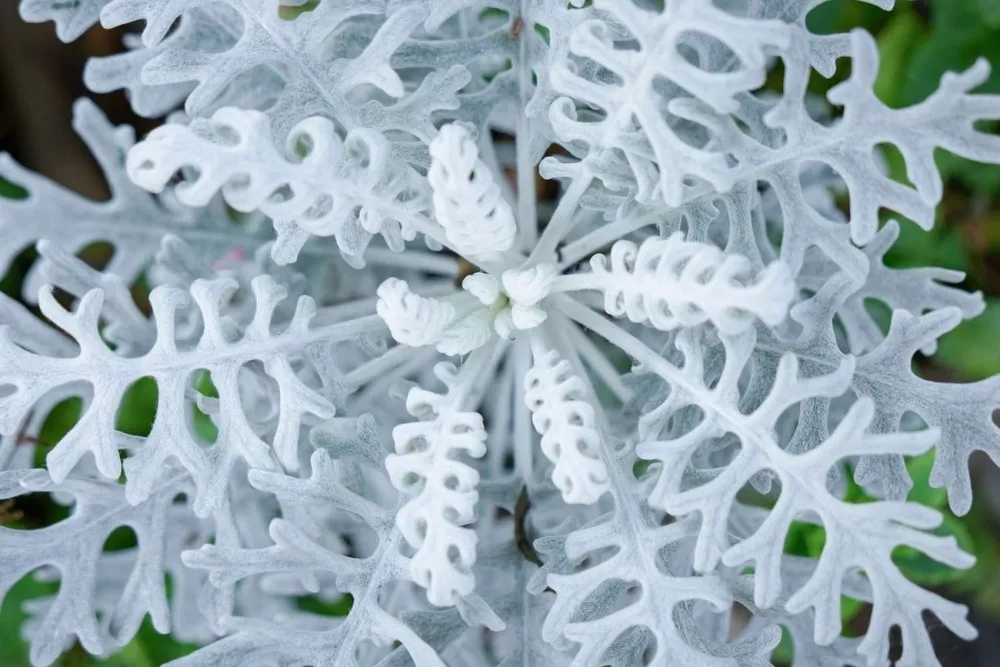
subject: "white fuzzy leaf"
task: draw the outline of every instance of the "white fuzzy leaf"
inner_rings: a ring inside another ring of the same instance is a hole
[[[479,458],[484,455],[486,434],[481,415],[461,409],[472,373],[481,366],[483,354],[489,350],[480,350],[459,373],[452,365],[438,364],[434,373],[449,391],[441,396],[419,388],[411,389],[407,397],[407,409],[413,416],[425,416],[424,420],[396,426],[393,430],[394,453],[386,457],[386,466],[394,486],[410,498],[398,512],[396,522],[407,541],[416,551],[409,570],[415,582],[427,589],[428,600],[436,606],[451,606],[460,598],[473,592],[475,583],[471,570],[476,558],[477,539],[474,531],[464,526],[474,521],[479,473],[459,458],[464,455]]]
[[[626,316],[633,322],[646,323],[662,332],[709,322],[724,333],[736,334],[752,326],[756,319],[774,327],[784,319],[795,293],[795,284],[788,268],[777,261],[752,277],[751,264],[745,257],[725,254],[714,245],[685,240],[678,231],[666,239],[651,238],[638,245],[630,241],[618,241],[608,255],[596,255],[591,261],[592,273],[566,277],[557,282],[557,289],[589,289],[603,291],[605,312],[616,317]]]
[[[532,413],[532,422],[540,435],[542,451],[553,464],[552,479],[567,503],[594,504],[607,489],[608,471],[600,456],[601,436],[596,427],[595,409],[586,401],[584,383],[574,372],[569,362],[560,358],[558,352],[546,348],[540,339],[532,338],[532,349],[534,364],[525,377],[525,390],[524,401]]]
[[[192,166],[199,175],[176,188],[179,199],[189,206],[203,206],[220,190],[229,205],[243,212],[261,211],[274,219],[279,236],[272,254],[283,263],[297,255],[306,235],[335,237],[344,255],[360,259],[372,235],[381,234],[392,248],[401,251],[403,239],[412,240],[424,219],[423,187],[410,168],[392,159],[387,140],[370,130],[355,130],[342,141],[331,122],[319,117],[309,118],[291,129],[284,154],[275,150],[267,117],[258,112],[227,108],[218,111],[205,129],[209,136],[174,123],[158,128],[129,152],[127,166],[130,177],[144,188],[158,193],[179,169]]]
[[[430,144],[431,164],[427,178],[433,190],[435,220],[444,228],[446,236],[458,251],[468,256],[493,256],[513,247],[517,231],[516,224],[510,207],[501,195],[500,190],[488,168],[479,158],[479,152],[474,139],[466,128],[457,124],[450,124],[443,127],[438,135]]]

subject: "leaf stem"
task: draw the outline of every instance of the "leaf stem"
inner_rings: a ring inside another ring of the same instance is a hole
[[[572,229],[580,200],[592,181],[593,176],[573,178],[569,188],[563,195],[549,223],[543,232],[541,237],[531,253],[527,261],[528,266],[547,260],[554,255],[558,245]]]
[[[517,35],[519,51],[518,55],[520,108],[517,119],[516,149],[517,157],[517,174],[518,226],[523,251],[530,253],[538,241],[538,232],[536,178],[535,166],[530,159],[528,148],[530,144],[530,125],[525,110],[530,100],[532,83],[532,69],[529,62],[528,51],[529,40],[524,33],[523,28]],[[527,0],[520,0],[520,16],[514,20],[523,22],[523,16],[528,15]]]

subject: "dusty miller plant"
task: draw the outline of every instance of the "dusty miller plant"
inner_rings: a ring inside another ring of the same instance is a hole
[[[0,300],[0,498],[42,493],[69,507],[68,518],[48,527],[0,527],[0,592],[29,574],[59,585],[54,596],[32,601],[24,628],[34,665],[50,665],[74,643],[99,656],[127,645],[147,616],[157,631],[203,646],[172,667],[258,666],[764,666],[785,632],[797,667],[889,666],[891,628],[903,638],[897,666],[937,666],[925,615],[966,639],[976,635],[964,608],[906,580],[892,556],[906,546],[954,568],[973,564],[952,538],[936,534],[940,513],[905,500],[911,484],[904,458],[936,450],[932,484],[946,488],[955,513],[971,508],[968,456],[981,449],[998,461],[998,381],[950,385],[923,380],[911,371],[914,354],[933,352],[937,338],[983,309],[982,298],[955,287],[963,275],[935,268],[889,269],[882,261],[900,231],[892,213],[930,229],[942,191],[934,150],[1000,163],[1000,138],[980,131],[978,122],[1000,118],[1000,98],[974,93],[989,73],[984,63],[943,78],[938,92],[911,108],[889,109],[873,93],[879,54],[869,33],[813,35],[805,17],[825,0],[86,0],[20,0],[26,21],[51,21],[68,42],[99,21],[108,27],[143,21],[121,54],[91,60],[84,79],[96,93],[125,88],[137,114],[169,120],[137,143],[129,127],[114,127],[86,100],[74,108],[74,124],[108,177],[110,200],[90,202],[2,157],[0,176],[25,188],[27,198],[0,200],[0,265],[34,244],[40,252],[21,299]],[[156,420],[143,438],[118,430],[123,396],[143,378],[156,382]],[[81,417],[59,442],[33,445],[51,408],[73,396],[84,402]],[[783,552],[793,521],[822,526],[826,542],[816,560]],[[842,596],[871,605],[867,634],[848,638],[840,622]],[[828,77],[847,58],[851,74],[821,101],[806,95],[812,72]],[[114,256],[100,273],[75,256],[95,241],[113,244]],[[345,599],[350,611],[338,618],[304,610],[301,599]],[[906,182],[890,179],[881,153],[889,144],[905,159]],[[109,534],[124,525],[136,534],[134,549],[104,551]],[[148,318],[128,289],[142,275],[153,285]],[[851,479],[873,499],[861,505],[845,501]],[[875,300],[893,311],[886,328],[868,307]],[[763,86],[780,67],[782,86]]]

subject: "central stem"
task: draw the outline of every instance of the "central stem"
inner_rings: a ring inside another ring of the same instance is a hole
[[[538,241],[537,200],[535,166],[528,149],[530,145],[530,125],[526,110],[531,97],[532,81],[532,71],[528,56],[528,39],[524,33],[527,28],[522,17],[527,16],[526,0],[521,0],[520,16],[513,21],[521,23],[517,35],[519,46],[518,62],[519,68],[519,86],[520,104],[518,116],[516,137],[518,218],[522,252],[530,252]]]
[[[579,202],[592,181],[593,177],[589,175],[573,178],[570,186],[560,199],[557,207],[549,223],[546,227],[539,241],[532,251],[525,266],[531,266],[540,262],[554,259],[556,249],[572,228],[575,220],[574,215],[578,209]]]

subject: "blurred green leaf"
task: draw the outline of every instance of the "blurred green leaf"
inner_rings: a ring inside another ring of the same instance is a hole
[[[907,578],[920,586],[931,588],[953,583],[962,579],[967,572],[949,567],[910,547],[901,547],[894,552],[893,560]],[[933,532],[938,535],[955,537],[960,548],[972,554],[974,547],[969,531],[962,521],[946,513],[941,526]]]
[[[874,32],[886,21],[887,16],[884,11],[866,2],[859,0],[832,0],[815,8],[807,17],[807,26],[809,30],[817,34],[829,34],[846,31],[856,27],[862,27]]]
[[[976,502],[969,514],[962,518],[963,523],[967,526],[972,542],[971,552],[976,556],[976,563],[970,570],[966,571],[961,579],[952,586],[956,596],[964,594],[972,598],[976,608],[989,614],[996,620],[1000,620],[1000,577],[995,576],[1000,567],[1000,544],[997,533],[995,518],[987,504]]]
[[[886,104],[892,107],[899,106],[901,83],[908,73],[913,50],[915,46],[924,36],[924,24],[905,4],[903,10],[896,13],[879,35],[878,42],[880,57],[880,68],[874,87],[876,95]]]
[[[44,420],[37,439],[34,464],[38,467],[45,467],[45,457],[50,449],[63,438],[78,421],[82,412],[83,404],[81,399],[73,397],[62,401],[55,406]]]
[[[3,604],[0,608],[0,665],[7,667],[28,667],[30,663],[28,657],[28,646],[22,640],[20,636],[20,630],[27,616],[22,610],[24,603],[29,600],[52,593],[54,589],[53,584],[44,584],[37,581],[30,574],[13,585],[3,600]]]
[[[154,665],[161,665],[165,663],[188,655],[197,649],[197,645],[179,642],[170,636],[161,634],[155,630],[147,617],[144,621],[133,643],[140,643],[148,655],[154,658]]]
[[[1000,298],[987,298],[985,312],[977,317],[963,322],[954,330],[944,335],[939,343],[935,361],[959,372],[969,380],[979,380],[1000,373],[1000,346],[997,342],[997,333],[1000,329]]]
[[[914,485],[906,500],[942,511],[943,518],[942,525],[934,532],[939,535],[954,536],[962,549],[970,553],[975,553],[975,545],[968,526],[964,521],[953,516],[948,509],[947,491],[942,488],[934,488],[930,486],[930,474],[934,464],[935,455],[933,450],[925,454],[908,460],[907,467]],[[923,586],[932,587],[957,582],[968,576],[968,571],[957,570],[934,560],[914,549],[908,547],[897,550],[894,554],[894,560],[908,579]]]
[[[934,449],[907,462],[907,468],[914,485],[906,499],[934,509],[944,510],[947,505],[947,491],[943,488],[934,488],[930,486],[929,480],[931,470],[934,464],[935,456]]]
[[[1000,0],[978,0],[980,13],[987,25],[994,28],[1000,27]]]
[[[107,538],[103,547],[103,551],[107,552],[114,551],[121,551],[135,548],[138,544],[136,535],[133,529],[127,526],[119,526],[110,533]]]
[[[943,34],[966,38],[981,36],[988,30],[988,26],[983,23],[982,7],[984,3],[980,0],[931,0],[931,16],[935,28]]]
[[[136,436],[144,437],[149,435],[155,418],[158,395],[158,387],[152,378],[141,378],[127,390],[122,399],[117,417],[117,430]]]
[[[38,437],[42,443],[52,444],[57,442],[64,437],[80,418],[83,406],[82,400],[74,397],[60,402],[54,407],[44,421]]]
[[[318,0],[312,0],[300,6],[280,6],[279,10],[279,14],[282,19],[289,20],[294,20],[303,14],[314,10],[319,4]]]
[[[988,60],[992,66],[992,74],[988,80],[979,90],[983,92],[1000,92],[1000,71],[996,68],[1000,61],[1000,38],[991,27],[991,16],[995,19],[1000,8],[1000,0],[933,0],[933,29],[912,48],[906,76],[901,80],[901,88],[898,92],[899,103],[903,105],[915,104],[929,96],[939,86],[942,75],[950,71],[957,72],[966,70],[980,58]]]
[[[208,441],[214,443],[218,437],[218,428],[210,416],[201,411],[199,408],[195,407],[193,418],[195,430],[199,436]],[[213,398],[218,398],[218,392],[213,382],[212,382],[210,373],[206,371],[201,371],[195,381],[195,389],[203,395]]]
[[[814,524],[798,521],[791,521],[786,536],[784,550],[786,554],[804,557],[817,558],[822,551],[822,547],[825,542],[825,532],[822,527]]]
[[[156,667],[161,664],[159,657],[154,661],[140,641],[132,641],[124,647],[118,653],[103,660],[92,659],[88,660],[88,664],[94,667]]]
[[[0,178],[0,198],[18,199],[22,199],[26,198],[28,194],[26,190],[15,184]]]
[[[949,31],[945,32],[937,30],[913,50],[906,76],[901,81],[902,87],[898,94],[900,104],[906,106],[918,103],[926,98],[939,87],[942,76],[947,72],[962,72],[972,66],[980,56],[986,58],[993,67],[993,72],[987,82],[977,90],[993,93],[1000,92],[1000,76],[995,68],[1000,61],[1000,42],[990,31],[971,34]],[[978,22],[981,29],[983,24]]]
[[[773,664],[778,665],[785,665],[792,664],[794,657],[794,650],[791,635],[787,629],[781,625],[781,639],[778,645],[772,653],[771,658]]]
[[[305,596],[296,598],[296,603],[299,609],[303,611],[319,615],[333,617],[342,617],[347,616],[353,605],[353,596],[346,594],[335,600],[331,601],[322,600],[314,597]]]
[[[887,255],[886,264],[894,268],[907,268],[927,266],[936,266],[965,272],[970,264],[970,253],[959,230],[943,221],[929,231],[925,231],[911,221],[900,218],[900,234],[896,243]]]
[[[938,151],[935,156],[935,160],[944,181],[953,180],[957,181],[967,188],[976,192],[997,193],[1000,189],[1000,166],[978,163],[944,151]]]

